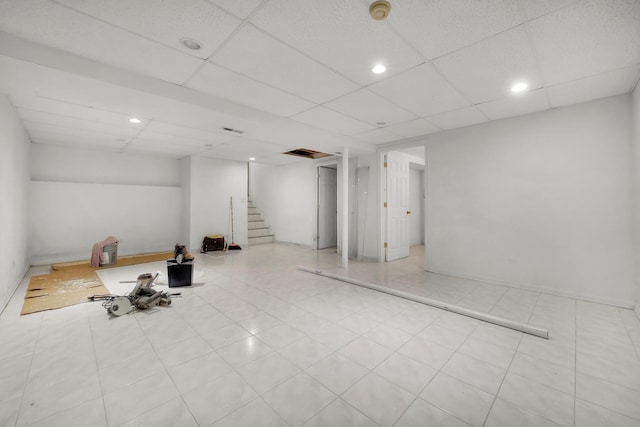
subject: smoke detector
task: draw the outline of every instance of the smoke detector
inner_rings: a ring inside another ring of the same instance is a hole
[[[390,2],[383,0],[377,0],[371,4],[369,8],[369,12],[371,16],[374,20],[383,20],[387,18],[389,14],[391,7]]]

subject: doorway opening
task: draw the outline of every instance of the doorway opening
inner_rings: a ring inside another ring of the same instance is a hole
[[[317,171],[317,222],[316,249],[337,248],[338,239],[337,184],[337,165],[328,165],[318,166]]]

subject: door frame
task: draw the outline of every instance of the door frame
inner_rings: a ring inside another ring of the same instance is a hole
[[[313,242],[312,246],[314,250],[318,250],[319,242],[319,193],[319,167],[335,167],[337,172],[339,165],[339,159],[331,159],[333,160],[321,161],[314,163],[315,181],[315,200],[314,219]],[[340,223],[339,218],[337,218],[337,245],[340,245],[339,237]],[[336,182],[336,193],[340,183]],[[337,175],[337,182],[339,177]],[[338,204],[339,206],[339,199]]]
[[[386,174],[384,166],[385,156],[388,152],[398,151],[403,153],[407,149],[414,149],[422,146],[424,154],[424,164],[423,185],[425,196],[423,201],[424,233],[423,239],[426,245],[428,242],[429,221],[428,216],[428,173],[426,140],[422,138],[416,140],[398,144],[383,145],[378,148],[378,202],[379,207],[378,212],[378,222],[379,226],[378,237],[378,262],[386,262],[386,251],[384,244],[387,233],[387,224],[386,211],[384,205],[386,198]],[[427,266],[425,254],[425,271]]]

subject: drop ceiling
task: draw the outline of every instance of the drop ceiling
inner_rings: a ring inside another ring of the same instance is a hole
[[[342,151],[346,145],[354,155],[375,152],[377,145],[409,140],[445,130],[631,92],[640,78],[640,0],[394,0],[388,20],[375,22],[368,14],[369,0],[135,0],[0,0],[0,92],[9,96],[34,144],[49,144],[86,149],[183,157],[193,155],[247,161],[252,156],[259,162],[276,165],[305,161],[281,153],[300,147],[331,153]],[[509,89],[517,80],[527,80],[530,89],[516,96]],[[193,51],[180,42],[183,38],[196,40],[202,47]],[[384,74],[372,74],[371,67],[380,62],[388,68]],[[142,120],[138,125],[128,122],[134,116]],[[224,127],[241,130],[242,134],[225,131]]]

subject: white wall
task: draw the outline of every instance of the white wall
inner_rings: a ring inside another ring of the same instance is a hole
[[[428,206],[427,237],[427,264],[428,270],[595,300],[630,307],[635,300],[634,293],[635,262],[632,243],[633,219],[631,155],[632,142],[630,96],[621,96],[441,133],[427,137],[426,165]]]
[[[191,223],[190,225],[191,194],[191,156],[182,158],[180,161],[181,187],[181,221],[182,223],[179,242],[190,248]]]
[[[87,183],[164,186],[177,187],[181,185],[181,172],[180,160],[161,156],[133,154],[76,149],[40,144],[33,144],[31,160],[31,179],[37,181],[49,181]]]
[[[633,135],[634,141],[634,154],[633,158],[634,176],[634,183],[632,200],[635,205],[635,210],[634,227],[636,274],[635,279],[636,283],[635,302],[635,311],[638,317],[640,317],[640,84],[638,84],[635,89],[632,95],[632,112],[634,127],[634,131]]]
[[[316,164],[310,161],[283,166],[277,168],[277,193],[276,200],[278,207],[278,215],[273,223],[273,227],[278,241],[292,243],[312,247],[316,231],[316,212],[315,208],[316,202]]]
[[[113,235],[119,238],[119,255],[125,255],[154,252],[170,251],[179,240],[181,228],[181,189],[176,187],[50,182],[42,181],[32,181],[31,186],[31,263],[36,265],[75,260],[85,260],[90,258],[92,245],[108,236]]]
[[[180,241],[183,224],[181,208],[180,161],[160,156],[147,156],[64,148],[37,144],[33,144],[31,159],[31,189],[29,222],[31,231],[30,246],[30,262],[34,265],[66,261],[89,259],[92,245],[112,234],[120,239],[119,255],[172,250],[174,244]]]
[[[0,157],[0,259],[0,312],[5,307],[16,288],[29,267],[28,256],[28,233],[29,157],[30,143],[22,124],[8,98],[0,93],[0,146],[2,150]]]
[[[226,236],[227,241],[231,243],[230,197],[233,197],[234,217],[234,239],[241,247],[246,246],[248,241],[247,234],[247,163],[243,162],[192,156],[190,162],[190,198],[189,219],[190,229],[189,246],[192,251],[200,250],[204,236],[211,234],[222,234]]]

